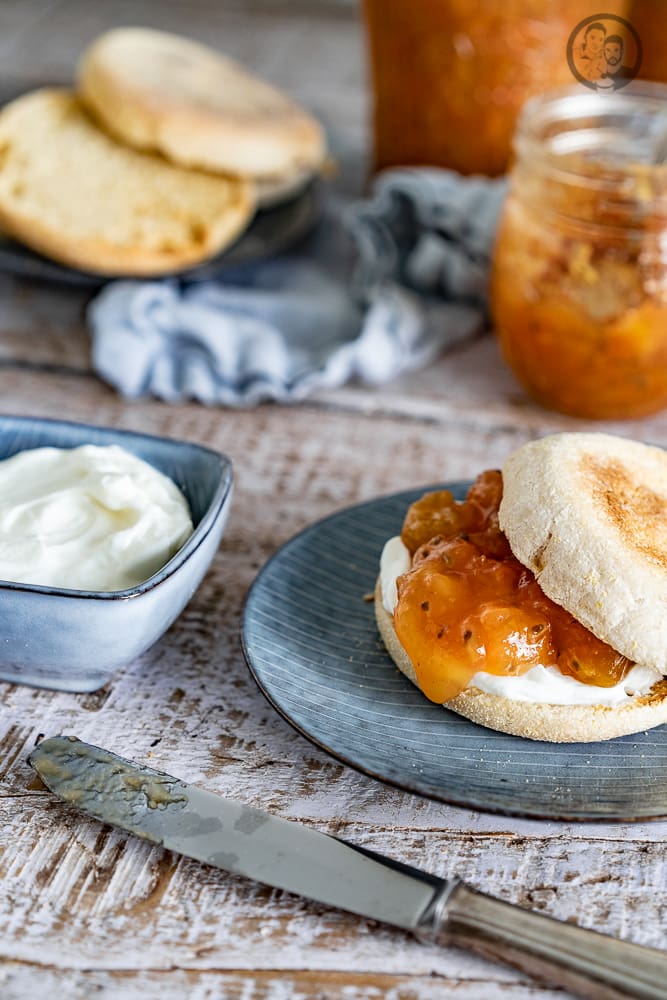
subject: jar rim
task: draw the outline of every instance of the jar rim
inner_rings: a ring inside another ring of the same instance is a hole
[[[605,175],[640,169],[653,175],[667,178],[667,162],[656,162],[655,156],[667,154],[667,85],[648,81],[633,81],[620,91],[611,93],[584,92],[578,84],[551,90],[530,99],[521,110],[514,137],[514,148],[518,157],[528,156],[556,169],[576,176]]]

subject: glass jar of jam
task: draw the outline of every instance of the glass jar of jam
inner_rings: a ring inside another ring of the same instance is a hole
[[[643,416],[667,407],[667,164],[655,162],[664,148],[667,129],[667,86],[636,81],[617,93],[588,93],[577,87],[551,93],[529,102],[521,116],[515,139],[516,160],[495,246],[491,286],[492,313],[503,354],[523,385],[545,406],[585,418],[620,419]]]
[[[667,82],[667,23],[665,19],[667,8],[664,0],[632,0],[628,15],[629,20],[637,32],[642,44],[643,54],[639,75],[643,79],[663,82]]]
[[[599,11],[599,0],[386,0],[365,0],[364,6],[373,86],[374,165],[377,170],[394,165],[439,165],[466,174],[498,175],[505,172],[518,113],[527,99],[552,87],[573,82],[567,56],[568,38],[579,21]],[[607,0],[602,6],[607,13],[624,16],[630,0]]]

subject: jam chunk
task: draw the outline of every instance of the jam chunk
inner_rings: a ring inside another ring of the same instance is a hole
[[[397,580],[398,603],[394,613],[394,625],[398,637],[414,665],[420,688],[428,698],[441,704],[463,691],[477,671],[500,675],[517,676],[537,665],[553,665],[584,683],[605,687],[618,683],[631,667],[631,662],[603,642],[544,594],[532,573],[514,557],[498,522],[498,509],[502,495],[502,475],[491,470],[478,477],[463,503],[457,503],[448,491],[428,493],[407,511],[401,537],[413,556],[411,569]]]

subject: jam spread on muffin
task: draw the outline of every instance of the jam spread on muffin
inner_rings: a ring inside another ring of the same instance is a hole
[[[515,558],[498,523],[498,510],[502,496],[502,477],[500,471],[486,471],[477,478],[463,503],[457,503],[449,491],[428,492],[408,509],[400,536],[411,555],[411,568],[397,580],[398,600],[394,613],[394,630],[415,667],[420,688],[433,701],[440,703],[450,700],[464,690],[477,672],[518,676],[538,665],[550,665],[586,684],[609,688],[625,678],[633,663],[609,646],[543,593],[533,573]]]

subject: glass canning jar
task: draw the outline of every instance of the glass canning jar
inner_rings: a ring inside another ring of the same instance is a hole
[[[515,163],[495,245],[491,287],[491,303],[496,331],[506,360],[531,394],[545,406],[585,418],[620,419],[642,416],[667,407],[667,165],[655,162],[667,134],[667,85],[634,82],[618,93],[583,93],[579,87],[555,91],[528,102],[521,116],[515,138]]]
[[[527,98],[556,86],[573,82],[567,56],[568,38],[578,22],[603,8],[608,14],[626,16],[629,0],[528,0],[363,0],[373,93],[374,168],[378,170],[395,165],[439,165],[466,174],[498,175],[505,172],[517,118]]]

